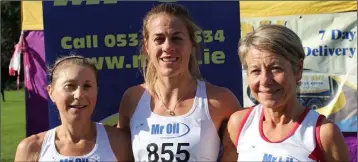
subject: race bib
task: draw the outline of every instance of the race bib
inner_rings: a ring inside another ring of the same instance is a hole
[[[200,141],[201,119],[177,119],[173,118],[163,119],[151,118],[139,123],[135,128],[135,133],[134,137],[136,142],[134,143],[134,147],[139,147],[139,152],[135,155],[136,161],[146,161],[155,162],[159,161],[168,162],[178,161],[179,162],[194,161],[198,158],[194,156],[198,151],[198,145]]]

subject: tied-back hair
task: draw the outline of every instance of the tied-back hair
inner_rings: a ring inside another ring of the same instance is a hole
[[[162,14],[166,14],[171,16],[175,16],[182,20],[186,27],[188,31],[190,39],[193,45],[193,50],[190,55],[188,68],[190,73],[194,79],[201,79],[201,76],[198,63],[197,61],[200,56],[201,48],[200,44],[196,42],[196,37],[195,35],[196,31],[202,31],[198,26],[193,20],[189,14],[188,10],[183,6],[179,4],[175,3],[161,3],[150,10],[146,15],[143,20],[142,33],[142,40],[140,46],[140,55],[142,68],[142,72],[147,89],[150,93],[154,94],[154,85],[157,79],[157,72],[153,64],[150,60],[149,55],[146,50],[145,47],[146,42],[149,38],[148,23],[154,15]]]
[[[73,65],[86,66],[91,68],[95,74],[96,80],[98,83],[98,71],[95,65],[87,59],[80,55],[72,54],[68,56],[63,56],[57,59],[53,65],[52,67],[48,68],[50,81],[49,79],[49,85],[53,85],[56,81],[58,78],[58,72],[63,68],[67,66],[64,66],[70,64]]]

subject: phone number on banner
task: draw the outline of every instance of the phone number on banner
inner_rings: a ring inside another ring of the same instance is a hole
[[[120,33],[122,34],[108,34],[104,35],[103,42],[105,46],[105,47],[109,48],[120,47],[120,48],[127,47],[133,47],[138,46],[140,42],[139,35],[138,33],[130,33],[124,34]],[[98,43],[99,39],[98,40],[98,35],[85,35],[83,36],[78,37],[70,36],[65,36],[61,38],[61,47],[64,49],[76,49],[93,48],[97,48],[99,47]],[[195,38],[197,43],[208,43],[219,42],[221,43],[225,41],[225,37],[224,30],[219,29],[217,30],[208,30],[196,31],[195,34]]]

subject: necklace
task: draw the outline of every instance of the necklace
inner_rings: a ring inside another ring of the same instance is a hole
[[[176,114],[175,115],[175,110],[177,105],[185,95],[190,88],[190,87],[194,82],[195,84],[194,80],[188,87],[184,94],[178,99],[173,108],[173,110],[172,110],[167,106],[165,104],[162,98],[160,91],[159,92],[157,85],[156,88],[156,93],[162,105],[166,108],[166,112],[171,116],[175,116]]]

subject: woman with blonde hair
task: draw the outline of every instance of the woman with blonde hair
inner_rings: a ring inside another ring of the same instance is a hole
[[[91,121],[91,116],[95,107],[97,99],[98,83],[96,67],[85,58],[77,55],[72,55],[59,58],[50,70],[50,83],[47,88],[50,99],[55,103],[60,115],[61,124],[53,129],[28,137],[21,141],[16,152],[15,161],[71,161],[75,162],[80,161],[130,161],[134,159],[131,150],[130,136],[127,131],[116,128]]]
[[[133,151],[135,161],[213,161],[217,160],[219,152],[220,144],[219,130],[232,113],[233,113],[241,107],[238,101],[231,91],[225,88],[216,86],[201,79],[200,73],[197,61],[197,56],[200,49],[195,40],[195,32],[199,29],[190,16],[187,10],[181,5],[174,3],[162,3],[152,8],[146,15],[143,21],[143,39],[141,55],[145,58],[143,70],[145,83],[129,88],[124,94],[122,98],[119,110],[119,115],[118,128],[129,128],[131,132]]]
[[[302,77],[305,54],[303,48],[300,38],[291,30],[286,27],[278,25],[263,25],[254,31],[241,40],[238,51],[242,64],[247,71],[247,75],[250,91],[259,103],[259,104],[235,113],[231,116],[224,137],[224,153],[222,161],[284,161],[288,162],[297,161],[348,161],[348,151],[342,134],[337,126],[315,111],[302,106],[297,99],[296,93],[296,89],[299,84]]]

